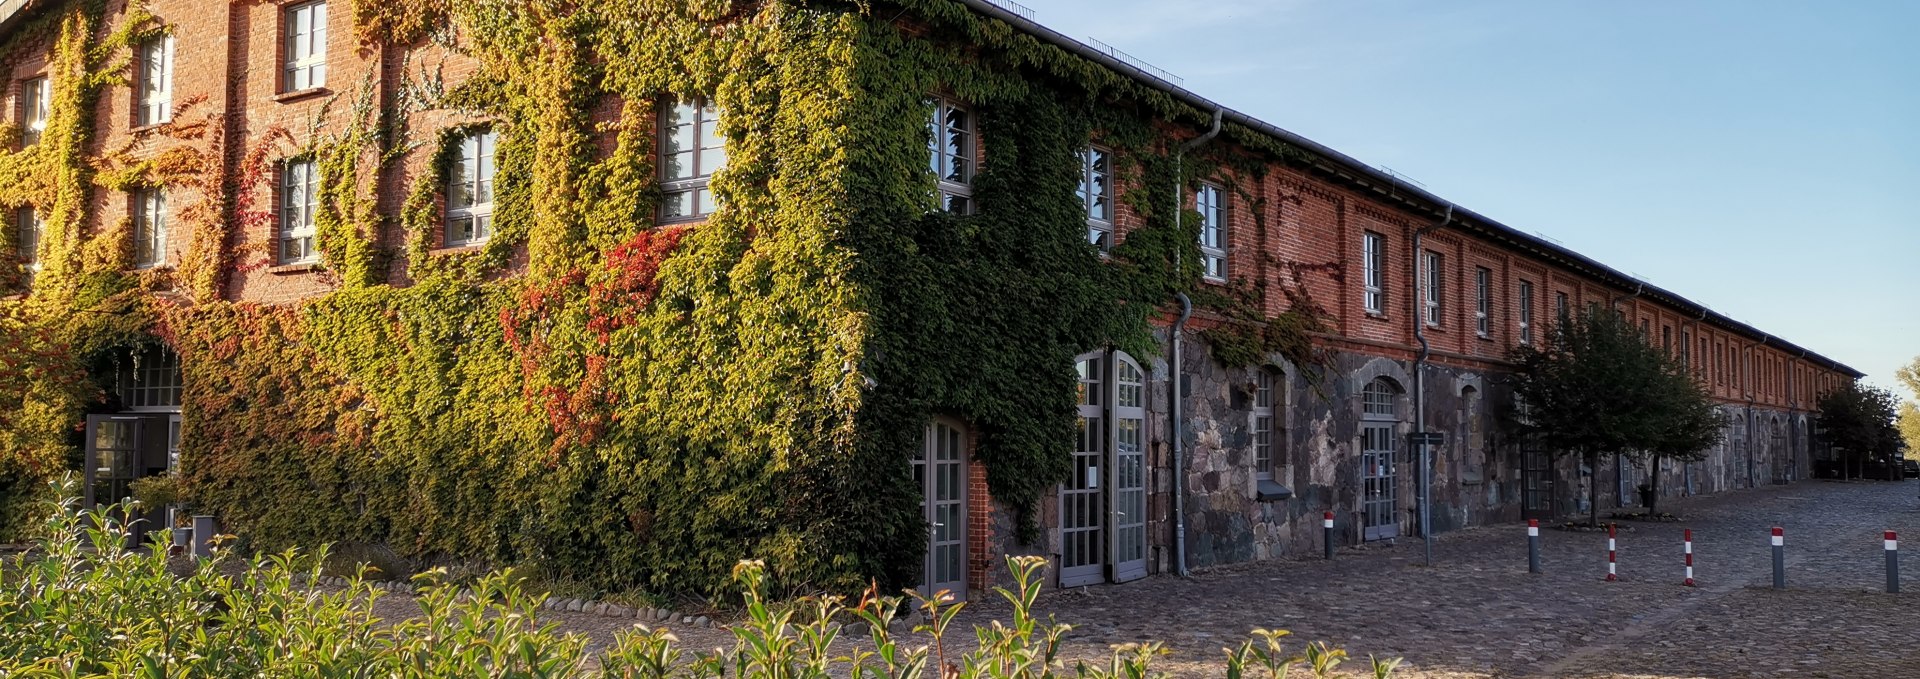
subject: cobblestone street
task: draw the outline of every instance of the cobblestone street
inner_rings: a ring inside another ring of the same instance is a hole
[[[1075,625],[1069,656],[1101,657],[1113,643],[1160,640],[1172,651],[1162,669],[1184,676],[1215,676],[1224,646],[1237,644],[1253,628],[1287,628],[1297,643],[1328,639],[1358,656],[1406,657],[1403,677],[1920,677],[1920,561],[1908,558],[1906,594],[1884,594],[1883,529],[1920,537],[1920,483],[1813,482],[1678,501],[1665,508],[1688,519],[1680,523],[1624,523],[1619,539],[1619,582],[1605,582],[1605,535],[1543,529],[1546,574],[1527,574],[1524,528],[1514,524],[1450,534],[1436,541],[1435,568],[1421,566],[1420,541],[1403,539],[1394,547],[1342,551],[1335,561],[1273,562],[1218,569],[1187,579],[1160,576],[1132,584],[1048,593],[1039,608]],[[1770,589],[1769,526],[1786,528],[1788,591]],[[1682,528],[1694,530],[1697,588],[1682,588]],[[982,601],[961,616],[960,625],[982,624],[1005,607]]]
[[[1067,659],[1104,660],[1118,643],[1160,641],[1170,652],[1154,667],[1178,677],[1220,677],[1224,647],[1238,645],[1255,628],[1290,630],[1291,648],[1324,639],[1355,655],[1342,669],[1364,671],[1366,655],[1406,658],[1397,678],[1414,679],[1506,678],[1661,679],[1740,677],[1920,677],[1920,557],[1907,557],[1902,595],[1886,595],[1882,530],[1899,530],[1920,551],[1920,482],[1812,482],[1670,502],[1662,507],[1687,519],[1678,523],[1623,522],[1619,540],[1619,582],[1604,582],[1606,534],[1543,529],[1545,574],[1527,574],[1525,528],[1518,524],[1456,532],[1436,539],[1435,568],[1423,566],[1419,539],[1340,552],[1335,560],[1277,561],[1213,569],[1186,579],[1160,575],[1129,584],[1046,592],[1037,611],[1073,625],[1063,654]],[[976,601],[959,616],[947,645],[951,656],[972,649],[972,627],[1005,618],[1008,606],[996,596]],[[633,621],[561,612],[542,615],[603,645]],[[669,624],[688,651],[733,645],[729,631]],[[1769,527],[1785,528],[1788,590],[1771,589]],[[1697,588],[1683,587],[1682,530],[1694,530]],[[418,614],[405,599],[382,600],[383,616]]]

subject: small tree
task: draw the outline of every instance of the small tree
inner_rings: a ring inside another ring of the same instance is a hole
[[[1899,431],[1895,425],[1898,400],[1890,391],[1853,382],[1849,382],[1822,395],[1817,402],[1819,413],[1816,418],[1823,441],[1843,451],[1843,465],[1849,462],[1864,465],[1867,461],[1875,459],[1891,462],[1898,447]]]
[[[1519,436],[1534,436],[1553,456],[1578,455],[1597,473],[1600,460],[1609,454],[1651,458],[1657,479],[1660,460],[1671,457],[1690,457],[1719,441],[1721,423],[1708,397],[1673,357],[1648,343],[1647,338],[1616,312],[1590,312],[1564,320],[1550,334],[1543,346],[1518,346],[1510,356],[1519,367],[1515,389],[1517,398],[1528,406],[1528,416],[1511,422]],[[1589,485],[1589,525],[1597,525],[1598,482]]]
[[[1636,458],[1648,464],[1650,472],[1647,508],[1649,513],[1657,511],[1662,463],[1666,459],[1688,462],[1703,460],[1708,450],[1722,441],[1725,424],[1724,419],[1704,385],[1691,378],[1683,364],[1669,360],[1668,365],[1679,372],[1664,381],[1669,392],[1658,399],[1666,406],[1660,414],[1665,419],[1659,426],[1660,436],[1654,444],[1640,451]]]
[[[1912,401],[1904,401],[1899,405],[1898,428],[1902,438],[1906,445],[1906,455],[1910,458],[1920,459],[1920,407]],[[1901,368],[1896,372],[1896,376],[1909,393],[1920,398],[1920,357],[1916,357],[1913,362]]]

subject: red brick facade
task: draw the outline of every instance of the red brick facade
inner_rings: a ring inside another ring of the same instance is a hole
[[[1423,249],[1442,255],[1443,319],[1426,333],[1436,365],[1497,373],[1520,334],[1518,300],[1523,281],[1533,288],[1533,338],[1543,341],[1560,294],[1575,308],[1614,307],[1646,326],[1651,340],[1685,353],[1718,399],[1805,414],[1818,394],[1858,375],[1849,369],[1663,292],[1649,291],[1570,252],[1457,212],[1449,225],[1424,235]],[[1440,220],[1441,206],[1416,201],[1367,180],[1359,168],[1342,168],[1340,159],[1305,162],[1266,158],[1266,172],[1256,177],[1227,174],[1214,179],[1227,190],[1228,276],[1267,291],[1298,283],[1332,314],[1332,331],[1323,341],[1334,350],[1406,361],[1416,353],[1413,233]],[[410,70],[430,69],[451,86],[472,75],[477,65],[460,54],[429,44],[412,50],[367,47],[356,40],[350,3],[335,0],[328,15],[326,87],[287,93],[283,82],[287,11],[295,1],[147,0],[148,8],[170,27],[177,42],[173,90],[175,104],[200,99],[180,116],[216,115],[230,141],[225,162],[232,165],[276,128],[292,136],[270,158],[291,158],[322,136],[342,132],[362,84],[371,82],[376,107],[395,99]],[[281,266],[275,259],[276,219],[232,237],[243,253],[224,295],[230,299],[280,304],[325,293],[333,288],[327,274],[307,266]],[[401,248],[405,235],[396,225],[405,195],[433,156],[436,130],[474,121],[451,111],[421,111],[408,120],[418,146],[367,185],[385,219],[384,247]],[[988,495],[983,466],[971,466],[968,577],[978,588],[988,585],[1005,543],[1007,519]],[[151,157],[177,141],[148,137],[136,144],[134,89],[109,87],[97,110],[97,152],[131,145],[134,158]],[[1385,311],[1374,315],[1363,310],[1361,250],[1364,233],[1380,234],[1386,242]],[[4,71],[9,116],[20,112],[20,82],[45,72],[45,54],[28,52]],[[129,216],[129,198],[124,192],[98,191],[90,229],[103,230]],[[1491,278],[1490,333],[1476,332],[1476,273],[1483,268]],[[1142,226],[1142,218],[1115,201],[1116,241]],[[277,181],[252,189],[257,206],[277,205]],[[178,262],[190,234],[175,228],[168,243],[171,262]],[[1155,483],[1150,505],[1153,518],[1167,514],[1163,484]],[[1156,469],[1168,466],[1162,431],[1149,458]],[[1269,293],[1261,302],[1269,313],[1285,312],[1285,298]],[[1338,266],[1304,273],[1297,282],[1287,263]],[[1169,145],[1198,133],[1166,124]],[[1211,142],[1234,154],[1255,155],[1224,137]],[[979,158],[991,164],[993,139],[983,138]],[[406,284],[404,261],[397,261],[390,282]],[[611,122],[620,108],[610,101],[600,117]],[[203,197],[181,194],[169,201],[180,206]],[[111,16],[124,13],[126,0],[112,0]],[[1201,315],[1194,323],[1198,329],[1221,320]],[[1155,528],[1155,548],[1168,541]]]

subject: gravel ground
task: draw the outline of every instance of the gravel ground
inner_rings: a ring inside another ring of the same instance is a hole
[[[1881,531],[1892,529],[1920,538],[1920,483],[1812,482],[1677,501],[1664,508],[1687,519],[1679,523],[1635,523],[1619,537],[1619,582],[1605,582],[1605,534],[1543,530],[1546,574],[1527,574],[1524,529],[1514,524],[1463,531],[1436,539],[1435,567],[1423,566],[1419,540],[1341,552],[1334,561],[1276,561],[1217,568],[1186,578],[1159,576],[1135,583],[1047,592],[1037,608],[1077,627],[1067,636],[1066,658],[1103,659],[1119,643],[1161,641],[1171,651],[1157,667],[1178,676],[1221,676],[1222,647],[1239,644],[1253,628],[1290,629],[1296,644],[1323,639],[1348,649],[1363,665],[1366,654],[1407,659],[1398,677],[1417,679],[1572,677],[1591,678],[1776,677],[1920,677],[1920,563],[1909,557],[1904,594],[1885,594]],[[960,615],[950,647],[971,648],[971,627],[1006,617],[1007,607],[995,598],[975,603]],[[552,612],[551,619],[602,644],[634,621]],[[1786,528],[1789,589],[1772,590],[1767,529],[1775,524]],[[727,631],[669,625],[689,650],[732,644]],[[1694,530],[1697,588],[1682,587],[1681,531]],[[405,617],[413,605],[402,596],[380,602],[382,617]]]

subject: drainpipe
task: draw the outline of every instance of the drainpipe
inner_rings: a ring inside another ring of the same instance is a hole
[[[1693,349],[1693,340],[1697,338],[1690,332],[1685,332],[1685,329],[1698,330],[1699,323],[1704,321],[1708,314],[1708,310],[1702,305],[1699,318],[1689,323],[1683,329],[1683,338],[1691,345],[1685,350],[1690,358],[1688,369],[1693,372],[1693,361],[1707,360],[1707,356],[1696,354]],[[1687,496],[1691,496],[1697,493],[1691,473],[1694,463],[1686,461],[1683,465],[1683,482]]]
[[[1759,342],[1746,344],[1741,350],[1741,355],[1738,359],[1743,368],[1737,372],[1741,382],[1740,388],[1746,398],[1746,404],[1743,428],[1746,439],[1746,464],[1748,489],[1757,487],[1754,474],[1755,440],[1758,438],[1753,430],[1755,393],[1752,387],[1754,382],[1753,367],[1750,351],[1757,347],[1764,347],[1771,338],[1771,335],[1764,335]]]
[[[1811,465],[1811,446],[1809,434],[1801,429],[1795,415],[1801,407],[1801,402],[1795,379],[1796,373],[1792,368],[1794,364],[1789,362],[1786,376],[1789,410],[1789,425],[1794,434],[1792,447],[1796,455],[1789,473],[1790,479],[1798,479],[1798,453],[1803,443],[1808,452],[1809,469]],[[1802,347],[1800,354],[1793,360],[1803,362],[1808,351]]]
[[[1173,478],[1174,568],[1178,576],[1189,576],[1186,551],[1186,525],[1184,511],[1186,469],[1183,446],[1183,407],[1182,388],[1183,332],[1192,310],[1191,300],[1184,291],[1174,293],[1182,311],[1170,329],[1169,384],[1169,437]],[[1184,182],[1183,155],[1212,139],[1220,132],[1224,109],[1215,109],[1208,132],[1179,146],[1175,154],[1174,223],[1176,233],[1181,230],[1184,207],[1183,186]],[[1176,249],[1175,271],[1183,268],[1182,250]]]
[[[1625,507],[1629,496],[1627,491],[1628,485],[1624,472],[1624,461],[1622,455],[1616,453],[1615,458],[1616,482],[1616,507]],[[1638,298],[1645,290],[1645,281],[1639,281],[1634,292],[1613,297],[1610,301],[1609,308],[1618,314],[1618,304],[1629,299]],[[1657,476],[1658,469],[1651,471]],[[1595,480],[1597,483],[1597,470],[1595,470]],[[1629,321],[1629,328],[1633,323]]]
[[[1414,335],[1420,347],[1415,363],[1414,380],[1415,432],[1422,435],[1426,432],[1424,374],[1431,350],[1423,331],[1426,324],[1426,299],[1421,293],[1426,283],[1423,269],[1426,260],[1421,245],[1423,233],[1444,227],[1452,221],[1453,207],[1450,203],[1442,220],[1415,231],[1412,239],[1414,278],[1414,297],[1416,313],[1412,314]],[[1433,566],[1430,498],[1432,482],[1432,468],[1429,449],[1424,440],[1416,446],[1419,480],[1418,495],[1420,528],[1423,539],[1424,559],[1427,566]]]

